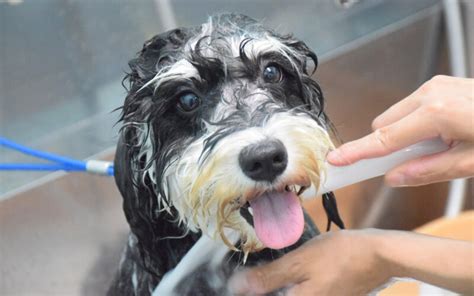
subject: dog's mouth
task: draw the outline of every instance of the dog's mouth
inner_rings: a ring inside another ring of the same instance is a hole
[[[308,186],[294,185],[286,185],[280,190],[270,190],[249,199],[240,209],[240,213],[248,223],[254,227],[256,234],[259,239],[266,247],[274,249],[279,249],[287,247],[298,241],[302,234],[304,229],[304,218],[303,211],[299,196],[305,191]]]

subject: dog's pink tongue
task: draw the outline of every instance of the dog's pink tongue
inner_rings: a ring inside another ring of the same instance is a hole
[[[260,240],[266,247],[274,249],[280,249],[294,244],[302,235],[304,227],[304,219],[302,207],[296,194],[292,192],[269,192],[249,202],[253,212],[253,218],[255,230],[257,235]]]

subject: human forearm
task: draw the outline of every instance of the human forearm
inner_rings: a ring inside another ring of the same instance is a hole
[[[389,273],[393,276],[400,277],[409,277],[454,291],[462,293],[472,294],[474,291],[474,243],[434,237],[419,234],[397,231],[384,231],[383,235],[376,236],[374,240],[376,242],[379,255],[389,269]]]

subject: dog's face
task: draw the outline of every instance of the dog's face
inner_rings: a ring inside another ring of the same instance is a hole
[[[316,56],[304,43],[289,36],[279,36],[247,17],[236,15],[223,15],[213,17],[199,28],[174,30],[155,37],[146,43],[138,58],[131,61],[130,88],[123,109],[122,148],[115,162],[126,162],[136,187],[121,190],[135,190],[135,202],[125,201],[125,210],[130,223],[136,214],[152,223],[159,214],[168,214],[191,231],[200,231],[229,243],[224,233],[225,228],[236,229],[241,235],[241,247],[245,252],[254,251],[267,247],[278,249],[291,245],[299,239],[305,224],[299,195],[310,186],[318,187],[324,157],[332,145],[327,132],[328,124],[323,111],[323,98],[318,84],[310,78],[317,64]],[[148,195],[137,194],[148,188]]]

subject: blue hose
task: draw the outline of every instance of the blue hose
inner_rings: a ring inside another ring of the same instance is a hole
[[[0,137],[0,145],[20,152],[24,154],[58,163],[69,164],[73,165],[82,166],[83,162],[68,158],[56,155],[50,153],[37,150],[24,146],[2,137]]]
[[[59,170],[66,171],[81,171],[94,173],[96,174],[112,176],[114,175],[113,165],[107,162],[91,160],[89,161],[81,161],[30,148],[19,144],[3,137],[0,137],[0,145],[34,157],[50,161],[52,164],[22,163],[0,163],[0,170],[13,171],[55,171]]]
[[[58,171],[56,170],[72,171],[77,170],[77,169],[63,165],[57,164],[48,164],[26,163],[0,163],[0,170],[13,171]]]

